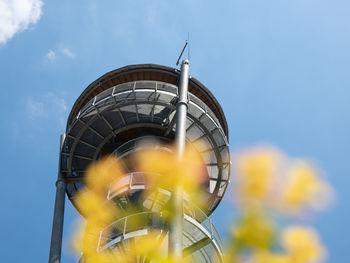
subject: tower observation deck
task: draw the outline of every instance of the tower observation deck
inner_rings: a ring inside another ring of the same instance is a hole
[[[89,165],[105,156],[113,155],[122,160],[129,160],[135,152],[142,151],[145,147],[171,152],[172,148],[166,146],[178,139],[179,104],[183,95],[187,99],[183,131],[185,144],[197,151],[206,167],[204,187],[204,200],[198,207],[192,206],[191,201],[184,198],[181,231],[181,248],[184,257],[191,257],[196,262],[220,262],[223,258],[221,241],[211,221],[208,217],[215,209],[222,199],[229,182],[230,164],[228,141],[228,127],[222,108],[210,91],[200,81],[188,75],[184,77],[188,80],[186,94],[181,94],[181,81],[185,60],[180,70],[164,66],[149,64],[132,65],[117,69],[107,73],[96,80],[85,89],[76,101],[69,115],[65,135],[61,137],[61,145],[54,220],[49,262],[60,262],[60,256],[62,232],[62,226],[65,192],[74,206],[79,210],[75,200],[76,194],[83,189],[85,173]],[[112,234],[101,231],[101,237],[109,241],[103,246],[96,249],[108,249],[128,246],[128,242],[157,229],[164,240],[164,246],[168,245],[171,233],[168,226],[163,222],[160,213],[163,206],[167,205],[173,194],[171,190],[164,189],[155,195],[139,195],[150,187],[146,182],[142,171],[138,171],[132,162],[126,161],[126,172],[117,189],[111,188],[106,198],[115,201],[118,206],[127,211],[129,206],[138,204],[139,211],[130,213],[114,222],[116,228],[124,231],[116,231]],[[132,219],[143,217],[142,225],[128,224]],[[153,140],[151,144],[141,144],[141,142]],[[145,259],[140,258],[140,262],[146,262]]]

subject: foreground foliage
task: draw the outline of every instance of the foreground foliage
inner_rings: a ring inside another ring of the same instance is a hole
[[[237,213],[237,219],[232,221],[231,234],[225,254],[225,262],[244,263],[318,263],[325,260],[327,253],[316,230],[309,226],[302,224],[292,224],[294,218],[300,223],[311,214],[327,207],[332,195],[331,189],[317,168],[304,160],[292,159],[277,149],[270,147],[257,147],[234,155],[234,163],[233,184],[231,196],[233,207]],[[77,205],[87,221],[82,222],[74,238],[74,248],[78,253],[82,252],[84,256],[84,262],[105,263],[114,262],[137,262],[139,255],[146,255],[151,262],[179,262],[170,256],[160,246],[157,234],[137,238],[137,243],[131,244],[126,254],[111,249],[105,250],[98,249],[104,241],[100,238],[101,231],[117,218],[123,216],[123,212],[110,200],[105,199],[110,189],[116,186],[125,173],[122,163],[113,157],[109,157],[96,163],[90,167],[86,175],[86,188],[77,197]],[[204,179],[201,175],[204,168],[199,156],[192,150],[188,149],[185,154],[185,158],[181,162],[173,155],[154,150],[143,151],[135,157],[134,161],[138,166],[139,170],[146,172],[148,184],[152,185],[152,189],[163,188],[170,188],[180,185],[191,201],[200,204],[202,195],[201,186]],[[163,209],[168,218],[172,217],[172,207]],[[181,262],[189,262],[189,259],[185,259]]]

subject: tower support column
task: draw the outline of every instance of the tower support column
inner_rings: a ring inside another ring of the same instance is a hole
[[[184,153],[186,144],[186,127],[188,91],[189,67],[189,60],[186,59],[182,62],[181,67],[180,79],[178,88],[179,98],[176,107],[176,123],[175,144],[179,160],[183,158]],[[172,193],[171,200],[172,212],[170,225],[169,240],[169,251],[170,255],[176,259],[181,260],[182,256],[183,216],[183,190],[181,185],[175,185]]]
[[[56,194],[54,212],[53,223],[52,227],[51,242],[50,248],[49,263],[60,263],[61,259],[62,238],[63,234],[64,211],[65,205],[65,201],[66,183],[64,178],[60,171],[61,157],[59,161],[58,174],[58,178],[56,184]],[[62,134],[60,138],[60,157],[61,155],[62,149],[66,134]]]

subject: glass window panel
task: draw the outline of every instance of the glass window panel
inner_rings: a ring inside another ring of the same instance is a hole
[[[156,105],[154,110],[154,114],[157,115],[158,115],[163,112],[164,112],[165,107],[160,105]]]
[[[74,142],[74,139],[67,136],[66,135],[65,142],[65,146],[63,150],[63,152],[67,152],[67,154],[70,150]]]
[[[95,103],[96,103],[106,98],[112,94],[113,89],[108,89],[98,94],[96,97]]]
[[[213,163],[217,162],[215,154],[213,151],[209,151],[207,152],[202,152],[201,154],[202,158],[205,163]]]
[[[186,220],[185,221],[183,225],[184,227],[184,232],[186,232],[186,234],[190,236],[192,240],[196,240],[197,241],[205,237],[205,236],[198,228],[194,226]]]
[[[176,86],[167,84],[163,82],[157,82],[157,89],[160,90],[164,90],[172,93],[177,94],[177,88]]]
[[[74,191],[74,187],[73,184],[67,184],[67,189],[66,187],[69,196],[72,196]]]
[[[207,115],[203,115],[201,119],[201,122],[204,127],[209,131],[211,131],[215,129],[216,127],[216,126],[212,121]]]
[[[200,127],[196,124],[192,125],[187,131],[186,136],[190,141],[192,141],[203,135],[204,133]]]
[[[210,179],[211,178],[217,178],[218,176],[218,170],[219,172],[218,166],[214,165],[216,166],[207,166]]]
[[[194,142],[192,142],[192,143],[199,152],[201,152],[211,148],[213,148],[213,147],[207,136],[203,136],[205,137],[202,137]]]
[[[61,158],[61,169],[63,170],[67,170],[68,168],[68,163],[69,157],[65,155],[62,155]]]
[[[190,93],[190,101],[194,104],[198,104],[196,105],[202,106],[203,104],[203,102],[194,95]]]
[[[89,118],[93,117],[97,115],[97,111],[95,107],[92,107],[90,108],[86,111],[82,112],[80,117],[84,118],[82,119],[84,120],[87,118]],[[83,121],[85,122],[87,121],[85,121]]]
[[[229,151],[228,147],[223,147],[220,151],[222,159],[222,160],[224,163],[228,163],[230,162],[230,158]]]
[[[227,185],[227,182],[221,182],[220,187],[218,192],[218,196],[221,197],[222,197]]]
[[[102,142],[102,138],[99,136],[94,132],[91,129],[87,128],[84,132],[81,137],[82,140],[88,142],[93,145],[97,146],[98,145]]]
[[[105,121],[101,118],[96,118],[94,122],[91,125],[91,127],[104,137],[108,136],[111,132],[111,130],[110,128]]]
[[[80,111],[83,112],[85,112],[87,109],[92,107],[93,100],[90,100],[85,106],[84,104],[84,108],[83,106]]]
[[[136,91],[136,98],[139,102],[139,100],[146,101],[144,100],[149,100],[149,98],[153,99],[154,97],[155,96],[151,94],[154,94],[154,91],[152,90],[148,90],[150,91]]]
[[[123,122],[120,114],[121,114],[118,109],[114,109],[114,110],[104,113],[104,116],[109,123],[110,123],[114,130],[121,127],[125,125],[124,124]]]
[[[153,89],[154,91],[156,84],[156,82],[154,81],[136,81],[135,89]]]
[[[213,193],[216,185],[217,181],[211,180],[210,183],[210,188],[209,189],[210,193]]]
[[[217,129],[214,129],[211,133],[217,145],[223,145],[225,144],[225,140],[223,138],[222,134],[219,129],[215,128]]]
[[[91,163],[92,162],[88,160],[75,157],[73,157],[72,163],[72,167],[76,168],[74,169],[81,171],[79,170],[85,171],[87,168]]]
[[[136,116],[135,109],[136,111],[135,105],[127,105],[129,106],[124,106],[120,108],[120,112],[121,111],[126,122],[127,123],[131,123],[136,122]]]
[[[168,103],[174,105],[176,105],[177,101],[177,99],[174,95],[162,93],[158,93],[159,98],[158,100],[164,103]]]
[[[130,96],[130,92],[127,92],[123,93],[118,93],[114,96],[116,101],[118,102],[122,102],[127,100],[125,99],[129,98],[127,97]]]
[[[139,104],[137,105],[138,109],[139,117],[141,121],[149,121],[151,118],[151,114],[153,106],[152,104]]]
[[[102,114],[106,111],[110,110],[115,107],[115,104],[113,100],[113,102],[109,101],[105,101],[107,102],[104,102],[100,104],[96,104],[97,109],[98,107],[98,112],[100,112]]]
[[[115,86],[114,93],[117,93],[125,91],[132,89],[133,89],[134,83],[135,82],[130,82],[126,83]],[[114,89],[112,88],[111,88],[112,90]]]
[[[79,141],[77,145],[76,146],[74,153],[75,154],[92,158],[94,154],[95,150],[95,149]]]
[[[224,169],[222,171],[222,179],[224,180],[228,180],[229,178],[229,165],[224,165]]]
[[[196,118],[199,119],[202,114],[204,113],[200,108],[196,107],[193,103],[189,103],[188,106],[188,114],[190,114]]]
[[[154,117],[161,121],[162,123],[166,121],[169,121],[168,118],[170,115],[172,111],[172,109],[165,107],[157,105],[155,107]]]

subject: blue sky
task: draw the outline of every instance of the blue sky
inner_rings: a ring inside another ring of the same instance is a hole
[[[129,64],[152,63],[175,67],[177,58],[189,31],[191,46],[191,73],[211,90],[223,107],[229,124],[231,151],[266,141],[276,145],[292,156],[310,158],[320,165],[337,193],[337,200],[330,209],[307,222],[316,226],[329,250],[329,262],[349,262],[348,245],[350,214],[348,203],[350,199],[350,153],[350,104],[350,48],[350,2],[346,0],[292,0],[170,1],[111,1],[75,0],[48,1],[32,0],[14,1],[10,9],[5,9],[7,1],[0,0],[0,86],[2,93],[0,122],[1,161],[0,222],[1,239],[0,246],[1,262],[45,262],[48,258],[58,161],[59,135],[64,132],[66,119],[75,100],[87,85],[106,72]],[[67,201],[63,253],[63,262],[77,262],[70,253],[68,244],[77,214]],[[224,228],[230,221],[234,212],[227,198],[214,213],[213,218],[222,237],[228,230]]]

